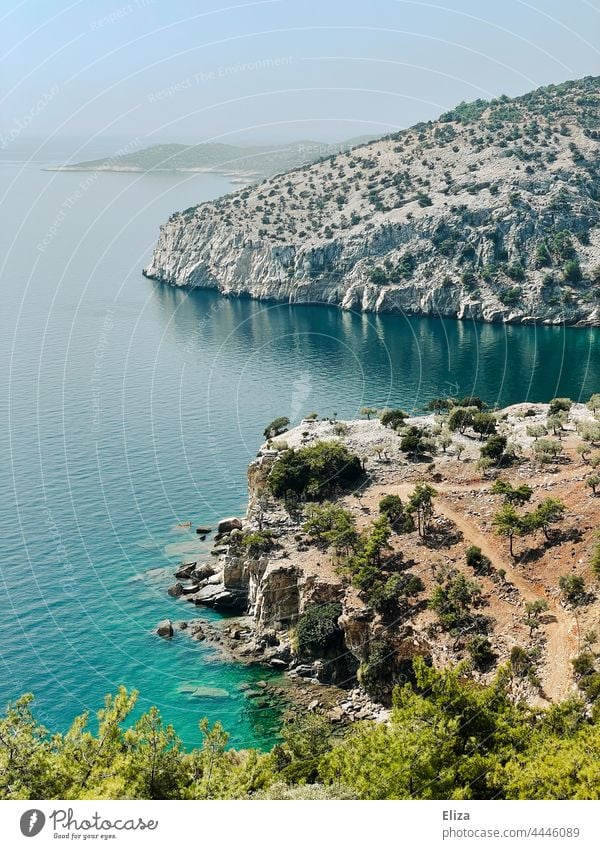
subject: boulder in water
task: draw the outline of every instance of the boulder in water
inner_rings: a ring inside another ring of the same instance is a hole
[[[171,620],[166,619],[161,621],[156,628],[156,632],[159,636],[167,639],[173,637],[173,628]]]
[[[240,530],[242,529],[242,522],[239,518],[235,517],[229,517],[220,521],[218,525],[218,534],[224,534],[229,533],[235,529]]]

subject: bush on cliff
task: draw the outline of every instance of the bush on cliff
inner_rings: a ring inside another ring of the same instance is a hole
[[[355,548],[358,541],[358,533],[356,529],[356,523],[351,513],[339,505],[329,502],[325,502],[321,504],[311,504],[306,508],[303,529],[316,544],[325,548],[332,546],[338,554],[348,553]]]
[[[350,453],[346,447],[338,442],[323,441],[300,449],[288,449],[276,460],[269,476],[268,484],[273,495],[279,498],[287,498],[289,493],[306,500],[320,500],[338,489],[349,487],[357,481],[363,473],[362,465],[358,456]]]
[[[267,425],[263,433],[266,439],[272,439],[284,433],[288,428],[290,422],[288,417],[282,416],[275,419]]]
[[[296,639],[298,655],[303,658],[319,657],[325,655],[330,648],[336,648],[341,646],[341,631],[337,623],[342,611],[342,606],[338,601],[325,604],[311,606],[300,616],[296,628]]]

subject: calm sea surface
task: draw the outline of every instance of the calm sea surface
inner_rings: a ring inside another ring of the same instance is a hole
[[[140,692],[139,709],[157,704],[189,745],[199,742],[198,718],[221,719],[236,745],[268,745],[275,737],[277,716],[250,707],[239,686],[265,674],[223,662],[215,652],[179,633],[170,643],[152,634],[157,621],[203,615],[166,595],[176,563],[205,551],[194,535],[173,530],[178,521],[207,522],[245,510],[247,465],[257,451],[265,423],[280,414],[296,421],[309,411],[352,418],[363,405],[397,405],[417,411],[435,394],[479,394],[492,404],[546,400],[558,394],[582,399],[600,388],[600,336],[597,330],[495,326],[428,319],[355,315],[324,307],[292,306],[224,299],[210,292],[189,293],[155,285],[140,276],[161,223],[171,212],[233,189],[224,178],[213,176],[52,173],[14,163],[0,165],[3,223],[0,232],[1,303],[0,314],[1,464],[0,703],[29,690],[36,695],[39,716],[51,727],[65,728],[76,713],[99,707],[103,696],[122,683]],[[197,698],[183,691],[191,684],[227,690],[229,698]]]

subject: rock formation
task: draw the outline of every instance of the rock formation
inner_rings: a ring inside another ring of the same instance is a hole
[[[274,176],[262,183],[173,215],[163,227],[145,275],[176,286],[214,288],[228,296],[249,295],[256,298],[335,304],[351,310],[448,316],[489,321],[600,324],[600,200],[598,119],[600,78],[590,78],[549,86],[523,96],[462,104],[436,121],[425,123],[296,170]]]

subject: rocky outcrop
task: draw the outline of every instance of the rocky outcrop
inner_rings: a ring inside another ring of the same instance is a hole
[[[156,632],[158,636],[169,639],[169,638],[173,637],[174,632],[172,622],[169,620],[163,620],[157,625]]]
[[[600,280],[598,133],[593,128],[600,102],[598,77],[538,90],[521,98],[463,105],[435,122],[423,124],[302,169],[275,176],[261,184],[175,215],[163,226],[146,276],[177,286],[213,288],[229,296],[241,295],[292,302],[332,303],[351,310],[448,316],[489,321],[600,324],[600,308],[596,288]]]

